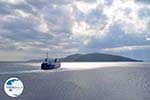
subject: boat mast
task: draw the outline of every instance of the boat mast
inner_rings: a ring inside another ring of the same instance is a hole
[[[46,58],[48,59],[48,51],[46,54]]]

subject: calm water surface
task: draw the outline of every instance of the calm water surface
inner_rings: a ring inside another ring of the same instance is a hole
[[[102,62],[104,63],[62,63],[62,67],[59,69],[50,70],[46,71],[40,70],[40,63],[0,63],[0,98],[3,100],[13,100],[4,93],[3,89],[3,85],[6,80],[11,77],[16,77],[20,78],[23,82],[25,87],[23,94],[17,98],[13,99],[14,100],[150,100],[150,63],[148,62],[120,62],[116,63],[112,62],[108,63],[106,62]]]

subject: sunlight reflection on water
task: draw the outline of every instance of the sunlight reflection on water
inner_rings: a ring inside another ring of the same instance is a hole
[[[28,73],[33,73],[48,72],[59,72],[63,71],[76,70],[86,70],[100,68],[118,67],[149,67],[150,63],[146,62],[91,62],[93,63],[89,62],[71,62],[73,63],[68,62],[65,62],[61,63],[61,68],[51,70],[47,71],[41,70],[41,63],[22,63],[16,64],[12,66],[11,67],[11,63],[7,65],[0,66],[1,72],[0,70],[0,74],[14,74],[19,73],[17,74]]]
[[[150,65],[150,63],[148,62],[64,62],[62,63],[61,64],[61,68],[67,69],[70,70],[82,70],[86,69],[84,70],[89,69],[99,68],[112,67],[144,67],[140,65]],[[27,65],[29,65],[39,67],[41,66],[41,63],[27,63]]]

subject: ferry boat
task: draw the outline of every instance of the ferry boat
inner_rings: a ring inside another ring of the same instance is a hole
[[[43,63],[41,65],[41,69],[45,70],[52,69],[60,68],[61,67],[61,63],[60,63],[59,59],[55,58],[57,59],[50,59],[48,58],[48,54],[47,52],[47,57]]]

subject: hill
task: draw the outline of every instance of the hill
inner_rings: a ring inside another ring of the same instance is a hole
[[[107,54],[93,53],[89,54],[76,54],[68,56],[59,60],[63,61],[61,62],[109,62],[124,61],[139,61],[137,60],[121,56]]]
[[[75,54],[67,56],[68,57],[60,58],[61,63],[62,62],[115,62],[130,61],[140,61],[138,60],[137,60],[121,56],[107,54],[95,53],[91,53],[89,54]],[[44,60],[38,59],[34,59],[27,61],[28,62],[41,62]]]

